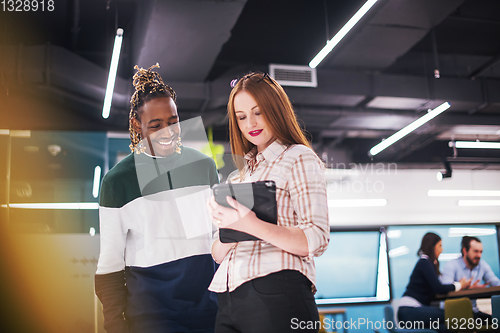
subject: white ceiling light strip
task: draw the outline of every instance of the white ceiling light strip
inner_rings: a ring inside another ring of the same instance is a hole
[[[500,149],[500,142],[490,142],[470,141],[458,141],[454,142],[450,142],[450,146],[452,147],[461,148],[484,149]]]
[[[1,206],[5,208],[7,207],[11,208],[28,209],[69,209],[78,210],[76,209],[85,210],[95,210],[99,208],[99,204],[92,202],[82,202],[78,203],[13,203],[6,205]]]
[[[107,85],[104,102],[102,113],[102,117],[106,119],[109,117],[111,105],[115,83],[117,73],[117,69],[118,65],[122,42],[123,36],[123,29],[119,28],[116,35],[115,40],[112,57],[109,73]]]
[[[387,238],[396,239],[401,237],[402,233],[402,231],[400,230],[392,230],[392,229],[387,232]]]
[[[453,227],[449,229],[448,233],[448,237],[453,237],[474,236],[483,236],[492,235],[496,234],[496,229],[490,228],[477,228],[457,227]]]
[[[410,251],[408,247],[406,246],[401,246],[390,250],[389,252],[389,256],[391,259],[394,258],[408,254]]]
[[[441,253],[439,257],[439,261],[443,262],[444,261],[448,261],[456,259],[462,256],[461,255],[460,253]]]
[[[96,166],[94,171],[93,188],[93,189],[92,193],[94,198],[97,198],[99,193],[99,187],[101,175],[101,168],[100,166]]]
[[[431,110],[425,115],[416,120],[405,127],[399,131],[395,133],[388,138],[384,140],[370,149],[369,154],[372,156],[374,156],[413,131],[423,125],[437,116],[448,109],[450,105],[447,101],[439,106],[432,110]]]
[[[337,33],[331,40],[329,40],[322,50],[309,62],[309,67],[316,68],[319,64],[332,50],[343,38],[356,24],[369,10],[376,2],[378,0],[368,0],[354,15]]]

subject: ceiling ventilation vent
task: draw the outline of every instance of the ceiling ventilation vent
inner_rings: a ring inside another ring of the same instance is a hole
[[[269,70],[270,76],[283,86],[311,87],[317,87],[317,82],[316,69],[308,66],[287,65],[273,64],[269,64]]]

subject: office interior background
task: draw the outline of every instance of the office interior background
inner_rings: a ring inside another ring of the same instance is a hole
[[[500,144],[500,0],[378,0],[318,65],[309,63],[368,1],[364,0],[60,0],[0,1],[0,155],[1,268],[0,287],[4,321],[12,330],[39,332],[103,332],[99,301],[94,295],[93,280],[99,253],[98,189],[100,180],[120,159],[129,154],[128,117],[134,64],[146,68],[159,62],[162,79],[177,91],[180,121],[201,117],[207,136],[183,142],[187,145],[216,155],[222,182],[232,169],[226,112],[231,81],[251,71],[268,72],[282,83],[313,146],[326,165],[330,211],[331,239],[328,251],[317,260],[317,306],[345,309],[347,319],[383,320],[383,307],[402,296],[417,257],[416,253],[423,235],[432,230],[443,238],[441,264],[460,255],[460,242],[462,235],[476,235],[484,242],[484,256],[496,275],[500,275],[498,237],[500,218],[500,150],[485,145],[479,148],[460,148],[460,142]],[[117,29],[123,29],[121,50],[109,117],[103,117],[103,106]],[[447,102],[451,107],[379,152],[370,149]],[[374,332],[371,327],[359,327],[359,332]]]

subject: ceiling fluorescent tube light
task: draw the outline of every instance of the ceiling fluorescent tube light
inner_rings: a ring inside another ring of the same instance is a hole
[[[487,197],[496,196],[500,197],[500,190],[428,190],[428,196],[433,197],[469,197],[467,196],[476,197]]]
[[[449,102],[445,102],[434,109],[430,111],[425,115],[411,123],[399,131],[395,133],[388,138],[384,140],[370,149],[369,154],[372,156],[374,156],[413,131],[434,118],[443,112],[447,110],[450,106]]]
[[[473,236],[477,236],[475,237],[481,236],[492,235],[496,234],[496,229],[488,228],[477,228],[451,227],[453,228],[449,228],[448,235],[448,237],[454,237]]]
[[[500,142],[489,142],[469,141],[456,141],[455,143],[451,142],[449,146],[453,146],[453,145],[457,148],[467,148],[488,149],[500,149]]]
[[[461,254],[459,253],[441,253],[439,257],[439,261],[448,261],[456,259],[461,257]]]
[[[2,205],[2,207],[18,208],[25,209],[69,209],[76,210],[74,209],[87,210],[94,210],[99,209],[99,204],[95,202],[78,202],[76,203],[13,203],[6,205]]]
[[[99,187],[101,175],[101,168],[100,166],[96,166],[94,172],[93,189],[92,193],[94,198],[97,198],[99,193]]]
[[[102,112],[102,116],[105,120],[109,117],[111,105],[112,97],[114,89],[117,71],[123,36],[123,29],[119,28],[116,35],[115,40],[112,57],[109,73],[105,96],[103,108]]]
[[[389,252],[389,257],[392,258],[393,258],[405,255],[411,252],[407,246],[400,246],[400,247],[392,249]]]
[[[309,62],[309,67],[316,68],[319,64],[332,50],[340,41],[369,10],[376,2],[378,0],[368,0],[354,15],[339,31],[331,40],[329,40],[322,50]]]

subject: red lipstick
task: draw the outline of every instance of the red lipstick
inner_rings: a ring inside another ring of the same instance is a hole
[[[263,130],[261,129],[259,130],[257,130],[249,132],[250,135],[256,137],[254,136],[258,136]]]

